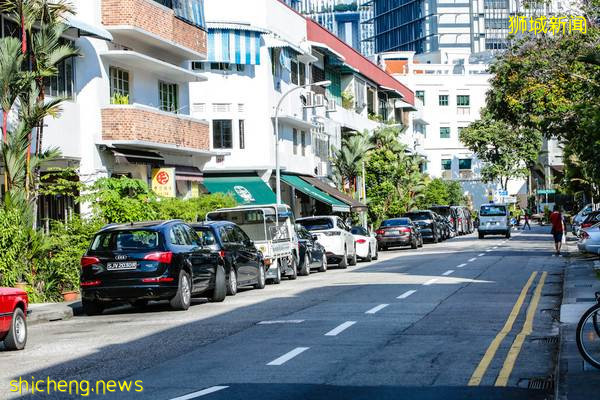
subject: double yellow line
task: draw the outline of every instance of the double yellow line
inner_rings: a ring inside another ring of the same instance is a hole
[[[527,294],[534,281],[537,276],[538,272],[534,271],[522,289],[503,328],[496,336],[489,346],[486,352],[471,377],[468,384],[470,386],[478,386],[483,378],[499,347],[508,334],[510,333],[525,301]],[[516,337],[509,351],[502,368],[495,382],[495,386],[506,386],[509,378],[526,337],[532,333],[533,327],[533,322],[540,299],[542,290],[547,276],[547,272],[543,272],[534,291],[531,301],[527,310],[525,323],[521,331]]]

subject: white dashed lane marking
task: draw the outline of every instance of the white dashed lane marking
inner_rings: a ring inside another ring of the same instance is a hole
[[[469,259],[468,262],[474,262],[477,258],[474,257],[474,258]]]
[[[422,284],[425,286],[431,285],[432,284],[436,282],[437,280],[437,278],[434,278],[429,280]]]
[[[228,386],[214,386],[209,388],[178,397],[171,399],[172,400],[189,400],[193,399],[213,393],[228,388]]]
[[[381,310],[382,309],[388,306],[390,304],[381,304],[365,312],[365,314],[374,314]]]
[[[453,273],[455,271],[453,270],[449,270],[447,271],[442,274],[443,276],[447,276]]]
[[[347,321],[338,326],[325,334],[325,336],[336,336],[356,323],[356,321]]]
[[[459,265],[455,268],[461,268],[467,265],[468,264],[464,263]]]
[[[276,359],[268,363],[267,365],[272,366],[279,366],[283,364],[309,349],[309,347],[298,347]]]
[[[404,299],[417,292],[417,290],[408,290],[408,291],[397,297],[397,299]]]

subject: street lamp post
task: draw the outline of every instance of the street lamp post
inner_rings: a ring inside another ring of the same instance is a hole
[[[277,205],[281,204],[281,189],[280,172],[279,149],[279,110],[281,105],[283,101],[287,96],[293,92],[306,87],[315,86],[328,87],[331,83],[331,81],[318,81],[320,82],[306,84],[295,87],[289,90],[283,94],[278,103],[275,110],[274,125],[275,123],[275,148],[276,190],[276,199]]]

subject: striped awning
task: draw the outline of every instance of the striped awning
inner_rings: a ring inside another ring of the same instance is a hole
[[[209,29],[208,36],[208,54],[207,61],[212,62],[224,62],[237,64],[260,65],[261,32],[242,30],[218,29]]]

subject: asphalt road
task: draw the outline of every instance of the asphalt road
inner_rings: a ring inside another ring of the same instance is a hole
[[[379,261],[339,270],[334,269],[259,290],[245,290],[217,305],[198,299],[187,312],[170,311],[167,304],[151,304],[144,312],[123,306],[96,317],[76,317],[70,320],[30,326],[28,347],[22,352],[0,352],[0,398],[25,398],[10,389],[9,380],[89,380],[90,388],[103,388],[98,380],[142,381],[143,392],[107,392],[101,397],[125,399],[294,399],[546,399],[551,391],[545,384],[554,371],[557,346],[553,338],[559,333],[555,319],[562,288],[562,267],[566,259],[551,256],[548,228],[536,228],[531,232],[514,234],[510,241],[498,236],[479,240],[473,234],[415,250],[400,249],[382,253]],[[63,393],[52,392],[26,398],[77,398]],[[87,386],[79,385],[81,396]],[[37,388],[44,390],[46,382]]]

